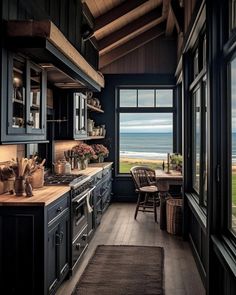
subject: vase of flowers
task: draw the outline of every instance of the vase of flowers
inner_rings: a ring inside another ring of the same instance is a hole
[[[93,144],[92,147],[95,153],[95,157],[93,157],[93,161],[94,160],[99,163],[100,163],[104,162],[104,158],[106,158],[108,156],[109,152],[108,150],[104,145],[100,144]]]
[[[77,158],[78,164],[78,169],[79,167],[82,171],[83,170],[87,168],[89,159],[95,157],[95,153],[92,147],[84,143],[80,143],[80,144],[72,148],[73,151],[76,158]]]

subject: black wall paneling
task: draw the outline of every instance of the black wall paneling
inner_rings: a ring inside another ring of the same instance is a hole
[[[58,27],[73,45],[80,51],[81,41],[81,32],[80,34],[82,19],[82,5],[80,0],[37,0],[33,1],[29,0],[10,0],[8,1],[3,1],[3,12],[2,16],[4,20],[13,20],[34,19],[38,20],[49,19]]]

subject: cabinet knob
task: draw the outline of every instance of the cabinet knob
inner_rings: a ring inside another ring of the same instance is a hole
[[[32,120],[28,120],[27,123],[28,126],[34,126],[34,121]]]
[[[81,244],[79,243],[78,242],[75,246],[76,249],[79,250],[80,250],[80,248]]]
[[[58,213],[61,213],[63,209],[63,207],[58,207],[57,210]]]
[[[84,241],[86,241],[87,237],[87,234],[85,234],[80,238]]]

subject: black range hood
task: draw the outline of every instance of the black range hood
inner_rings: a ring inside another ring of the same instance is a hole
[[[74,89],[78,84],[78,88],[85,88],[94,91],[100,91],[102,87],[104,87],[104,77],[94,69],[75,48],[65,37],[57,27],[50,21],[37,21],[29,20],[27,21],[9,21],[6,23],[7,43],[7,47],[14,51],[21,52],[31,58],[37,63],[46,65],[50,64],[57,68],[74,80],[75,84]]]

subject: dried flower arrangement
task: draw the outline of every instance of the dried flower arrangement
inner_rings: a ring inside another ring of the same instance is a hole
[[[95,155],[95,153],[92,147],[84,143],[80,143],[80,144],[73,147],[72,150],[75,154],[76,157],[80,160],[93,158]]]
[[[108,156],[109,152],[107,148],[104,145],[100,144],[93,144],[92,147],[95,153],[96,157],[100,157],[100,156],[104,157],[104,158]]]

